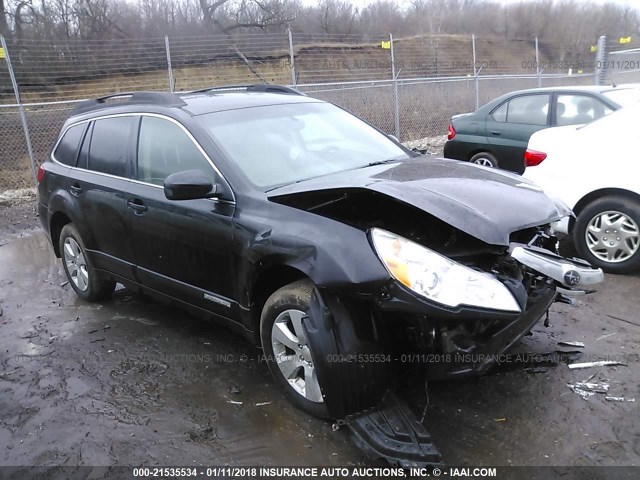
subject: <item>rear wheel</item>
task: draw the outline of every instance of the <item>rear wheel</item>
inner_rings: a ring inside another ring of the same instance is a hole
[[[579,214],[574,227],[574,242],[580,255],[592,264],[612,273],[626,273],[640,269],[640,202],[631,199],[618,196],[609,196],[598,199],[586,206]]]
[[[69,223],[63,227],[59,240],[59,250],[61,254],[64,269],[70,284],[78,296],[88,301],[99,301],[110,297],[114,290],[116,283],[111,280],[100,277],[93,267],[89,258],[86,253],[85,247],[81,237],[75,225]]]
[[[493,168],[498,168],[499,164],[496,158],[491,154],[487,152],[481,152],[471,157],[470,162],[476,164]]]
[[[302,320],[309,310],[314,285],[309,280],[300,280],[281,288],[272,294],[266,302],[262,311],[260,326],[261,342],[268,366],[277,384],[292,403],[309,414],[322,418],[330,418],[322,396],[310,350],[302,324]]]

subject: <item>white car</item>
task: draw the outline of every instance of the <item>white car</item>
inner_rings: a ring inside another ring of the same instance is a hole
[[[542,187],[548,195],[561,199],[574,211],[575,218],[567,217],[555,226],[558,231],[572,235],[579,254],[591,263],[613,273],[625,273],[640,269],[640,127],[640,104],[633,104],[584,126],[566,126],[542,130],[531,135],[525,155],[526,170],[523,176]]]

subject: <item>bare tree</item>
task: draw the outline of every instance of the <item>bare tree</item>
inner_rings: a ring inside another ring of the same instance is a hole
[[[199,0],[200,5],[205,23],[211,26],[213,32],[226,34],[238,29],[256,29],[265,30],[271,27],[285,25],[295,20],[296,14],[292,7],[292,3],[286,0]]]
[[[0,35],[5,35],[8,33],[7,14],[7,10],[5,4],[5,0],[0,0]]]
[[[193,36],[215,33],[226,35],[232,50],[239,57],[242,53],[236,44],[237,32],[283,32],[290,26],[292,31],[324,35],[379,35],[391,32],[399,36],[426,35],[434,38],[425,42],[441,42],[436,36],[447,34],[475,34],[479,37],[499,36],[507,40],[530,39],[537,36],[555,58],[587,52],[598,36],[606,34],[613,38],[632,35],[640,29],[639,11],[629,6],[573,0],[532,0],[510,4],[497,0],[411,0],[409,5],[399,3],[395,0],[377,0],[360,10],[349,0],[318,0],[317,5],[305,5],[293,0],[0,0],[0,33],[18,39],[39,39],[52,44],[59,41],[82,41],[86,39],[117,40],[158,38],[164,35]]]
[[[359,10],[350,3],[346,1],[334,0],[322,0],[318,5],[318,10],[317,14],[320,21],[320,29],[327,34],[341,34],[346,35],[354,33],[354,27],[360,16]]]

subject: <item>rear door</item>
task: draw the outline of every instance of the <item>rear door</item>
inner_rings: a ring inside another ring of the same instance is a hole
[[[130,193],[125,200],[128,206],[128,219],[134,245],[138,279],[145,286],[226,317],[233,317],[236,305],[233,299],[233,277],[231,255],[232,221],[235,205],[230,196],[227,200],[200,199],[177,201],[168,200],[164,193],[163,182],[168,175],[187,170],[200,170],[210,177],[213,183],[223,183],[230,195],[230,189],[201,148],[184,127],[175,120],[155,115],[143,115],[140,122],[136,148],[136,160]]]
[[[119,115],[93,120],[87,130],[78,155],[77,166],[69,183],[69,192],[77,199],[80,207],[81,217],[79,229],[95,268],[107,270],[128,279],[134,279],[133,268],[133,248],[128,236],[125,196],[129,183],[129,166],[133,143],[135,122],[138,117],[130,115]]]
[[[520,173],[524,171],[524,162],[523,158],[529,138],[535,132],[550,125],[550,94],[544,93],[534,94],[520,95],[512,98],[498,106],[487,118],[486,127],[486,135],[498,159],[500,166]]]

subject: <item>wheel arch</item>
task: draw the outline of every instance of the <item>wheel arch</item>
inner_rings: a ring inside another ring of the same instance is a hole
[[[65,213],[61,211],[56,211],[51,217],[49,224],[50,232],[51,239],[54,252],[57,258],[61,258],[61,253],[59,247],[59,241],[60,235],[64,226],[72,222],[71,218]]]
[[[618,188],[602,188],[591,192],[582,197],[576,204],[573,209],[574,214],[575,216],[570,217],[568,230],[571,234],[575,225],[576,219],[580,214],[588,205],[597,200],[609,196],[621,196],[635,201],[640,203],[640,194],[626,189]]]
[[[249,293],[250,299],[250,306],[251,326],[258,332],[261,312],[268,298],[277,290],[293,282],[304,279],[310,279],[306,273],[299,269],[286,264],[275,264],[266,268],[260,272],[253,282]]]
[[[478,147],[471,150],[469,152],[467,159],[467,161],[471,161],[472,157],[480,153],[486,153],[491,155],[495,158],[497,159],[497,155],[496,154],[492,149],[487,146],[482,146],[484,147]]]

